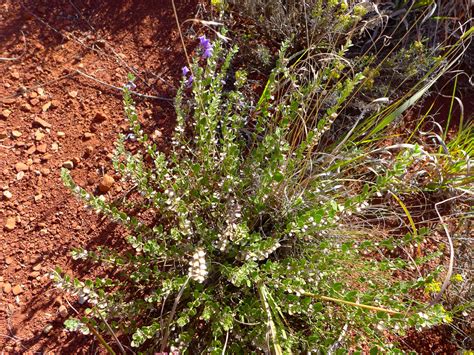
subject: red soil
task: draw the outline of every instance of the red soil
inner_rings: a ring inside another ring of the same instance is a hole
[[[83,271],[74,266],[69,256],[71,248],[80,246],[88,248],[122,238],[114,224],[101,220],[84,209],[64,187],[59,176],[60,169],[65,161],[73,161],[72,175],[77,183],[91,191],[96,190],[104,174],[114,174],[110,160],[114,140],[120,132],[129,132],[124,119],[120,92],[75,72],[79,70],[103,82],[119,87],[124,84],[128,71],[137,73],[137,92],[173,99],[182,67],[185,61],[170,1],[110,0],[106,1],[78,0],[71,1],[49,0],[4,0],[0,6],[0,147],[0,194],[7,192],[0,199],[0,349],[8,352],[59,351],[67,353],[97,349],[97,345],[83,337],[63,331],[63,321],[74,313],[59,291],[55,290],[47,275],[57,265],[79,276]],[[161,130],[163,146],[167,142],[173,123],[173,108],[169,101],[137,98],[139,110],[146,119],[147,130]],[[196,17],[197,11],[202,11],[196,0],[179,0],[177,4],[180,20]],[[191,28],[189,21],[184,27],[186,37],[191,38],[203,28]],[[117,182],[107,194],[111,196],[120,195],[121,187]],[[66,305],[69,315],[59,313],[60,305]],[[47,122],[44,126],[33,121],[38,117]]]

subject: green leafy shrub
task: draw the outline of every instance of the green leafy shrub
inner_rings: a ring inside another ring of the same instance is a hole
[[[207,60],[195,58],[176,97],[177,122],[169,154],[162,153],[142,129],[129,89],[124,87],[125,113],[140,149],[132,152],[126,137],[119,136],[113,161],[116,170],[139,191],[140,206],[153,216],[153,222],[147,222],[76,185],[66,169],[61,172],[65,184],[89,206],[128,227],[127,249],[74,250],[74,258],[95,260],[121,276],[81,281],[56,271],[53,276],[62,288],[75,294],[88,305],[83,318],[67,321],[71,329],[87,331],[91,329],[131,336],[131,345],[150,352],[157,350],[218,353],[334,351],[341,348],[362,350],[358,345],[386,349],[394,347],[385,341],[386,332],[401,334],[409,327],[423,327],[451,320],[441,305],[428,307],[413,295],[435,283],[442,268],[421,272],[420,267],[440,254],[410,257],[391,251],[412,250],[430,231],[383,227],[393,214],[388,201],[396,194],[410,193],[420,187],[415,180],[408,180],[406,172],[431,158],[428,152],[410,143],[382,149],[370,141],[337,140],[329,133],[345,104],[364,79],[362,72],[339,75],[340,59],[336,58],[310,78],[298,76],[296,68],[285,56],[287,44],[281,49],[277,63],[259,100],[255,103],[243,94],[246,83],[246,72],[236,71],[234,83],[227,74],[238,48],[227,48],[220,40],[211,45],[204,39]],[[308,102],[318,97],[319,111]]]

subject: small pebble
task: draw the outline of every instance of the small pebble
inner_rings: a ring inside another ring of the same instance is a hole
[[[38,117],[36,117],[33,122],[34,125],[39,126],[43,128],[50,128],[53,126],[50,123]]]
[[[52,103],[50,102],[45,103],[42,107],[42,111],[44,112],[49,111],[47,110],[51,107]]]
[[[22,133],[21,132],[17,130],[13,130],[11,133],[14,138],[18,138],[22,136]]]
[[[23,291],[22,287],[19,285],[15,285],[12,289],[13,294],[16,296],[22,293]]]
[[[16,218],[14,217],[8,217],[6,220],[5,225],[5,229],[9,231],[11,231],[15,229],[16,225]]]
[[[46,153],[47,149],[47,144],[41,144],[36,147],[36,151],[43,154]]]
[[[17,162],[19,163],[16,163],[15,168],[17,172],[24,171],[26,171],[30,168],[27,165],[21,162]]]
[[[45,334],[49,334],[53,328],[53,325],[51,324],[46,325],[43,329],[43,333]]]
[[[74,165],[72,161],[68,160],[68,161],[63,162],[62,167],[66,168],[67,169],[73,169],[74,167]]]
[[[11,115],[12,111],[8,109],[5,109],[1,112],[0,116],[5,119],[6,119]]]
[[[62,305],[58,308],[59,315],[60,314],[63,318],[68,316],[68,311],[66,306]]]
[[[108,192],[115,182],[114,178],[112,176],[105,174],[107,175],[104,175],[99,185],[99,191],[103,193],[104,193]]]
[[[36,141],[40,141],[44,138],[45,134],[39,130],[37,130],[36,132],[35,130],[34,137]]]

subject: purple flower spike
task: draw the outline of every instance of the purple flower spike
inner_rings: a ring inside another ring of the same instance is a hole
[[[185,65],[182,69],[182,75],[185,76],[190,72],[189,68],[186,66]]]
[[[204,52],[203,53],[203,58],[206,59],[210,57],[212,55],[213,51],[213,47],[209,39],[206,38],[205,35],[199,37],[200,42],[200,46],[201,46]]]

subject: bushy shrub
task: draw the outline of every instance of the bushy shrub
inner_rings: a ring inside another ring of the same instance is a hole
[[[340,64],[345,68],[335,68],[335,74],[342,75],[346,70],[361,71],[366,77],[365,83],[359,90],[358,100],[348,101],[345,106],[354,112],[375,98],[382,97],[389,97],[393,100],[402,96],[419,81],[428,82],[430,77],[426,75],[441,57],[446,46],[446,38],[438,38],[432,27],[440,26],[431,10],[432,2],[385,2],[349,0],[319,0],[297,1],[265,0],[249,0],[239,1],[229,0],[229,18],[236,12],[253,25],[241,30],[241,37],[260,37],[264,40],[252,40],[247,46],[248,39],[242,40],[243,57],[246,62],[256,62],[258,72],[268,60],[268,48],[258,43],[276,42],[289,38],[292,42],[292,53],[302,53],[306,57],[313,57],[314,66],[319,70],[327,65],[326,59],[341,56]],[[455,38],[459,38],[465,31],[468,26],[460,26]],[[441,14],[447,6],[443,5]],[[343,47],[345,52],[340,55]]]
[[[190,68],[186,68],[176,102],[177,122],[169,154],[160,152],[149,136],[143,132],[129,89],[124,87],[124,107],[135,139],[140,148],[132,153],[126,136],[119,136],[113,161],[115,169],[139,191],[141,207],[153,216],[153,222],[145,221],[76,185],[66,169],[61,173],[65,184],[90,207],[127,227],[130,232],[127,249],[74,250],[75,259],[91,259],[119,273],[120,277],[106,277],[83,281],[72,279],[58,270],[53,274],[58,284],[88,304],[83,318],[67,320],[68,328],[87,332],[91,329],[121,335],[131,336],[131,345],[150,352],[157,350],[218,353],[334,351],[340,349],[392,348],[384,336],[389,333],[401,334],[409,327],[422,327],[451,320],[441,305],[427,307],[416,294],[435,282],[441,267],[420,269],[426,262],[436,260],[440,253],[421,255],[416,252],[429,230],[394,227],[400,217],[388,201],[403,203],[397,196],[415,191],[430,183],[414,179],[408,172],[434,158],[418,145],[401,144],[383,148],[370,141],[339,138],[329,133],[347,101],[364,80],[363,73],[340,74],[338,57],[312,76],[297,76],[298,70],[285,55],[288,44],[284,44],[275,67],[260,98],[255,102],[243,94],[246,83],[246,72],[237,70],[234,82],[227,74],[237,50],[219,40],[213,43],[202,37],[203,58],[195,58]],[[309,101],[317,99],[318,109]],[[369,111],[378,112],[375,104]]]

